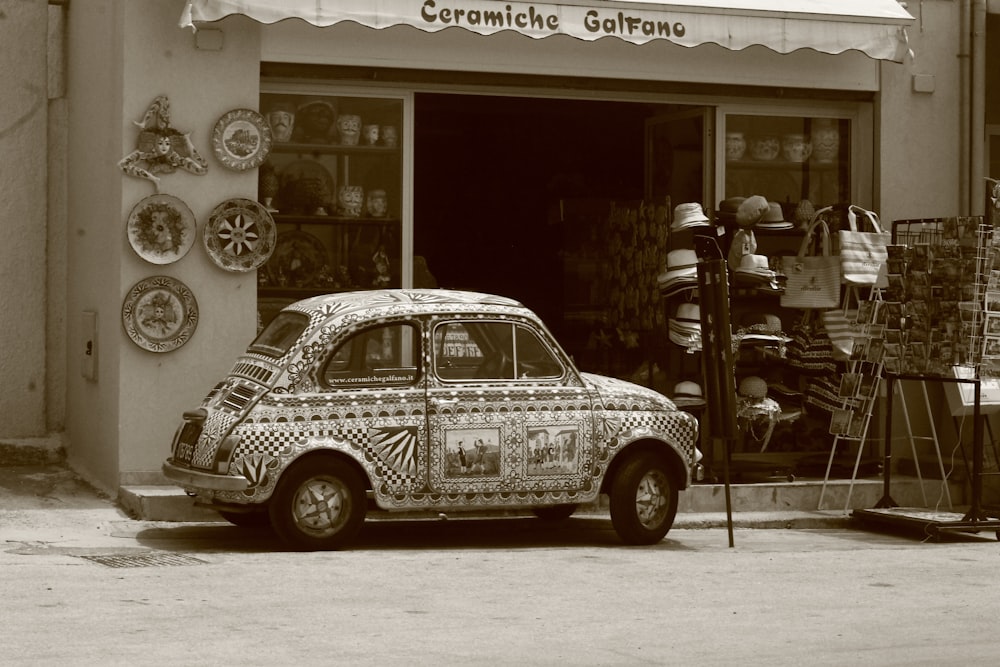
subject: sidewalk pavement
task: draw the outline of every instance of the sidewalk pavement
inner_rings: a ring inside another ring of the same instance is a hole
[[[63,525],[71,518],[71,510],[89,510],[88,517],[95,511],[114,520],[149,520],[138,516],[127,506],[93,488],[62,461],[43,461],[17,465],[0,465],[0,534],[9,520],[21,524],[27,521],[37,523],[40,529],[48,523]],[[852,528],[852,518],[842,509],[837,510],[809,511],[794,510],[770,512],[742,511],[733,513],[733,527],[767,529]],[[678,513],[674,527],[680,529],[718,528],[727,526],[726,512],[682,512]],[[182,519],[196,522],[223,521],[218,515],[208,510],[199,510]],[[606,514],[606,508],[595,506],[582,508],[580,514]]]

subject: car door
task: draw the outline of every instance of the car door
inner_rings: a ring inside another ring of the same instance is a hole
[[[406,506],[411,493],[426,489],[428,465],[426,453],[425,377],[421,367],[420,328],[416,321],[401,320],[386,322],[359,330],[334,347],[318,372],[321,397],[330,407],[329,431],[332,437],[347,443],[370,477],[377,501],[383,506]]]
[[[464,494],[463,502],[471,504],[542,504],[558,501],[567,492],[576,492],[588,485],[593,424],[590,397],[573,368],[529,322],[456,318],[437,322],[431,330],[432,361],[428,374],[428,413],[430,440],[430,488],[449,494]]]

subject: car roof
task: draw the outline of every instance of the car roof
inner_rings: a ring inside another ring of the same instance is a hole
[[[535,314],[517,300],[497,295],[470,291],[443,289],[380,289],[333,293],[306,298],[289,305],[285,309],[302,312],[308,315],[313,322],[339,319],[347,315],[364,314],[364,319],[370,320],[389,315],[408,312],[419,313],[481,313],[518,315],[535,319]]]

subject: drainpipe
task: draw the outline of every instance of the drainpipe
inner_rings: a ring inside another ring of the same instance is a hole
[[[984,180],[986,167],[984,163],[985,155],[985,97],[986,75],[985,69],[986,53],[986,0],[972,0],[971,65],[970,155],[970,215],[985,215],[986,184]]]
[[[971,44],[971,0],[961,0],[960,7],[959,63],[960,71],[959,140],[959,191],[958,195],[959,215],[964,216],[969,215],[970,193],[971,142],[972,137],[970,128],[971,116]]]

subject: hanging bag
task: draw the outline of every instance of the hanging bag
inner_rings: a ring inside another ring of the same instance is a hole
[[[802,241],[798,255],[782,257],[782,263],[787,279],[786,286],[780,300],[781,307],[807,309],[813,308],[824,309],[832,309],[840,306],[841,284],[841,272],[840,257],[831,254],[831,246],[829,228],[821,214],[832,209],[828,207],[817,212],[809,226]],[[815,244],[813,235],[818,232],[819,254],[810,254],[810,248]]]
[[[887,262],[888,256],[887,246],[891,243],[891,233],[884,231],[875,213],[851,204],[848,210],[847,218],[849,229],[839,231],[839,250],[843,280],[846,285],[886,288],[888,284]],[[872,231],[862,231],[859,219],[866,222]]]

